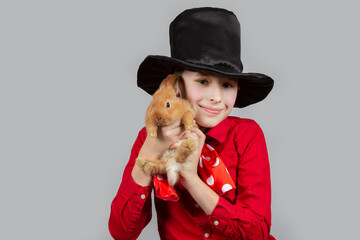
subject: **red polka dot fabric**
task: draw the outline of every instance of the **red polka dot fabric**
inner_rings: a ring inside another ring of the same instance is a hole
[[[214,148],[208,144],[205,144],[202,151],[199,161],[198,172],[202,180],[211,188],[217,193],[221,195],[230,190],[236,188],[234,183],[223,162]],[[154,175],[153,178],[155,190],[155,194],[158,198],[169,201],[178,201],[179,197],[175,190],[167,183],[166,175]]]

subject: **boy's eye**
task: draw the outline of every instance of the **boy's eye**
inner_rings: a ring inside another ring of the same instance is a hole
[[[233,84],[229,83],[225,83],[224,82],[223,87],[228,88],[232,88],[233,86]]]
[[[202,79],[198,80],[199,83],[203,85],[207,85],[208,83],[208,81],[204,79]]]

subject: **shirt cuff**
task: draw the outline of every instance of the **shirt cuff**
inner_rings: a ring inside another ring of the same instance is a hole
[[[248,224],[254,221],[253,216],[249,215],[247,211],[240,206],[234,205],[226,200],[225,198],[220,196],[218,203],[211,214],[207,216],[212,226],[223,232],[228,236],[234,237],[236,238],[238,234],[232,227],[231,220],[239,220],[245,224]]]
[[[146,202],[147,198],[151,196],[151,193],[153,186],[152,182],[149,186],[142,186],[138,184],[133,180],[131,176],[130,176],[128,180],[122,183],[119,189],[119,192],[126,198],[130,198],[135,202],[133,203],[138,203],[142,205]]]
[[[226,229],[229,221],[232,217],[233,215],[233,211],[231,211],[232,206],[227,206],[232,204],[228,202],[224,199],[224,198],[220,196],[217,204],[213,211],[209,216],[208,214],[208,218],[212,226],[220,230],[221,231],[225,232]]]

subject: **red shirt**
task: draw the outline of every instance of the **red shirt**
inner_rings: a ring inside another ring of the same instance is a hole
[[[175,186],[180,198],[178,201],[165,201],[155,197],[155,204],[157,215],[159,235],[161,239],[177,239],[181,240],[188,239],[247,239],[251,240],[274,239],[269,233],[271,224],[271,194],[269,162],[266,145],[263,133],[258,124],[253,120],[234,117],[228,117],[206,133],[206,141],[218,152],[235,184],[236,188],[222,195],[212,213],[208,215],[200,208],[186,190]],[[135,183],[130,175],[140,149],[146,137],[146,131],[144,127],[140,132],[132,148],[130,159],[124,171],[122,181],[118,191],[112,203],[109,224],[109,230],[114,239],[136,239],[140,234],[142,230],[149,222],[151,218],[151,193],[153,185],[143,187]]]

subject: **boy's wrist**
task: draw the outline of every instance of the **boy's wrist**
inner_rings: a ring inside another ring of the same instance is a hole
[[[131,173],[131,176],[134,182],[141,186],[146,187],[144,186],[149,186],[151,182],[152,178],[152,176],[147,174],[135,164]]]
[[[161,145],[158,140],[149,136],[148,135],[138,155],[138,157],[139,157],[147,159],[160,159],[161,156],[163,152],[165,152],[166,149],[162,146]]]
[[[192,187],[200,181],[200,182],[202,181],[198,175],[196,174],[183,174],[181,178],[181,184],[187,189],[191,188]]]

